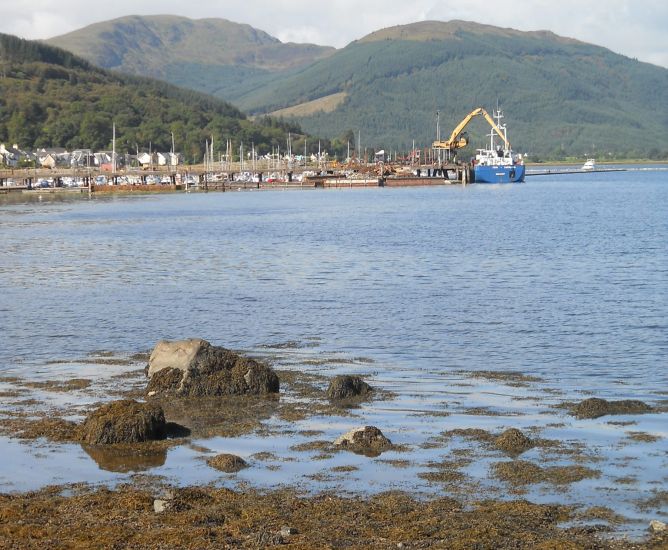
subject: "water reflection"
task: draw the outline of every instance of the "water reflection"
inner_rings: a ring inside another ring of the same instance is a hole
[[[165,465],[167,455],[167,448],[142,448],[142,445],[126,446],[111,445],[103,446],[82,445],[80,446],[90,458],[92,458],[102,470],[119,473],[142,472]]]

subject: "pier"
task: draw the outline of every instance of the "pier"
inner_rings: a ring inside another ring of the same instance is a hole
[[[553,170],[535,171],[537,172],[527,171],[525,177],[545,176],[556,175],[565,175],[576,174],[585,175],[595,173],[618,172],[625,172],[630,170],[627,168],[604,168],[600,169],[590,170],[575,169]]]
[[[467,165],[431,165],[409,166],[380,163],[361,165],[343,165],[333,162],[317,166],[302,166],[271,170],[244,170],[244,165],[228,166],[228,171],[212,171],[210,166],[201,165],[150,171],[133,169],[112,174],[97,170],[65,169],[42,169],[0,170],[0,193],[24,192],[31,193],[75,193],[88,192],[93,193],[182,191],[226,191],[259,189],[373,187],[388,187],[466,184],[472,181],[472,168]]]
[[[320,168],[309,166],[296,167],[279,171],[253,171],[241,170],[242,166],[231,166],[231,170],[213,172],[202,165],[182,167],[178,170],[130,170],[114,174],[90,170],[44,169],[0,170],[0,194],[19,193],[47,194],[52,193],[148,193],[178,191],[229,191],[283,189],[308,189],[466,185],[473,182],[473,166],[466,164],[460,164],[408,166],[379,163],[351,167],[333,162],[330,166]],[[578,168],[565,167],[553,169],[531,169],[526,171],[526,177],[569,175],[586,175],[618,172],[668,170],[668,168],[646,167],[614,167],[583,171]],[[65,185],[69,182],[76,181],[76,185]],[[105,183],[100,183],[100,176],[104,177]]]

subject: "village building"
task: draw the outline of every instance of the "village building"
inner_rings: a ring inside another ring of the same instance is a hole
[[[59,166],[67,167],[70,163],[71,154],[64,148],[55,147],[51,148],[42,148],[35,151],[36,160],[38,165],[44,168],[55,168]]]
[[[0,146],[0,163],[10,167],[17,167],[23,161],[30,161],[34,159],[33,155],[31,153],[23,151],[19,148],[17,144],[13,144],[13,146],[7,147],[3,142]]]

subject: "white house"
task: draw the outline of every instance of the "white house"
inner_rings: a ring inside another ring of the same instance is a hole
[[[137,157],[137,162],[143,167],[147,167],[151,165],[151,164],[155,164],[154,153],[153,155],[145,152],[141,152]]]
[[[170,152],[168,153],[162,153],[158,152],[157,155],[158,166],[179,166],[179,154]]]
[[[79,167],[91,167],[95,165],[95,158],[90,149],[74,150],[70,157],[70,165],[72,168]]]
[[[11,147],[6,147],[4,143],[0,145],[0,163],[4,164],[10,167],[16,167],[23,158],[27,158],[27,154],[19,149],[17,144],[15,144]]]

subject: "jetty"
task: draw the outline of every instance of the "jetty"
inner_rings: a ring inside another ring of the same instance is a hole
[[[574,174],[587,175],[595,173],[618,172],[625,172],[630,170],[627,168],[598,168],[593,170],[571,169],[562,169],[552,170],[552,169],[536,171],[527,170],[525,177],[549,176],[554,175],[569,175]]]
[[[95,193],[178,191],[225,191],[259,189],[295,188],[398,187],[468,184],[473,180],[472,166],[455,164],[409,166],[380,163],[350,165],[332,164],[319,167],[300,166],[266,171],[247,171],[241,166],[230,166],[227,171],[213,171],[209,165],[183,166],[179,169],[146,171],[137,169],[113,173],[96,170],[40,169],[6,170],[0,171],[0,193],[24,192],[29,193]]]

